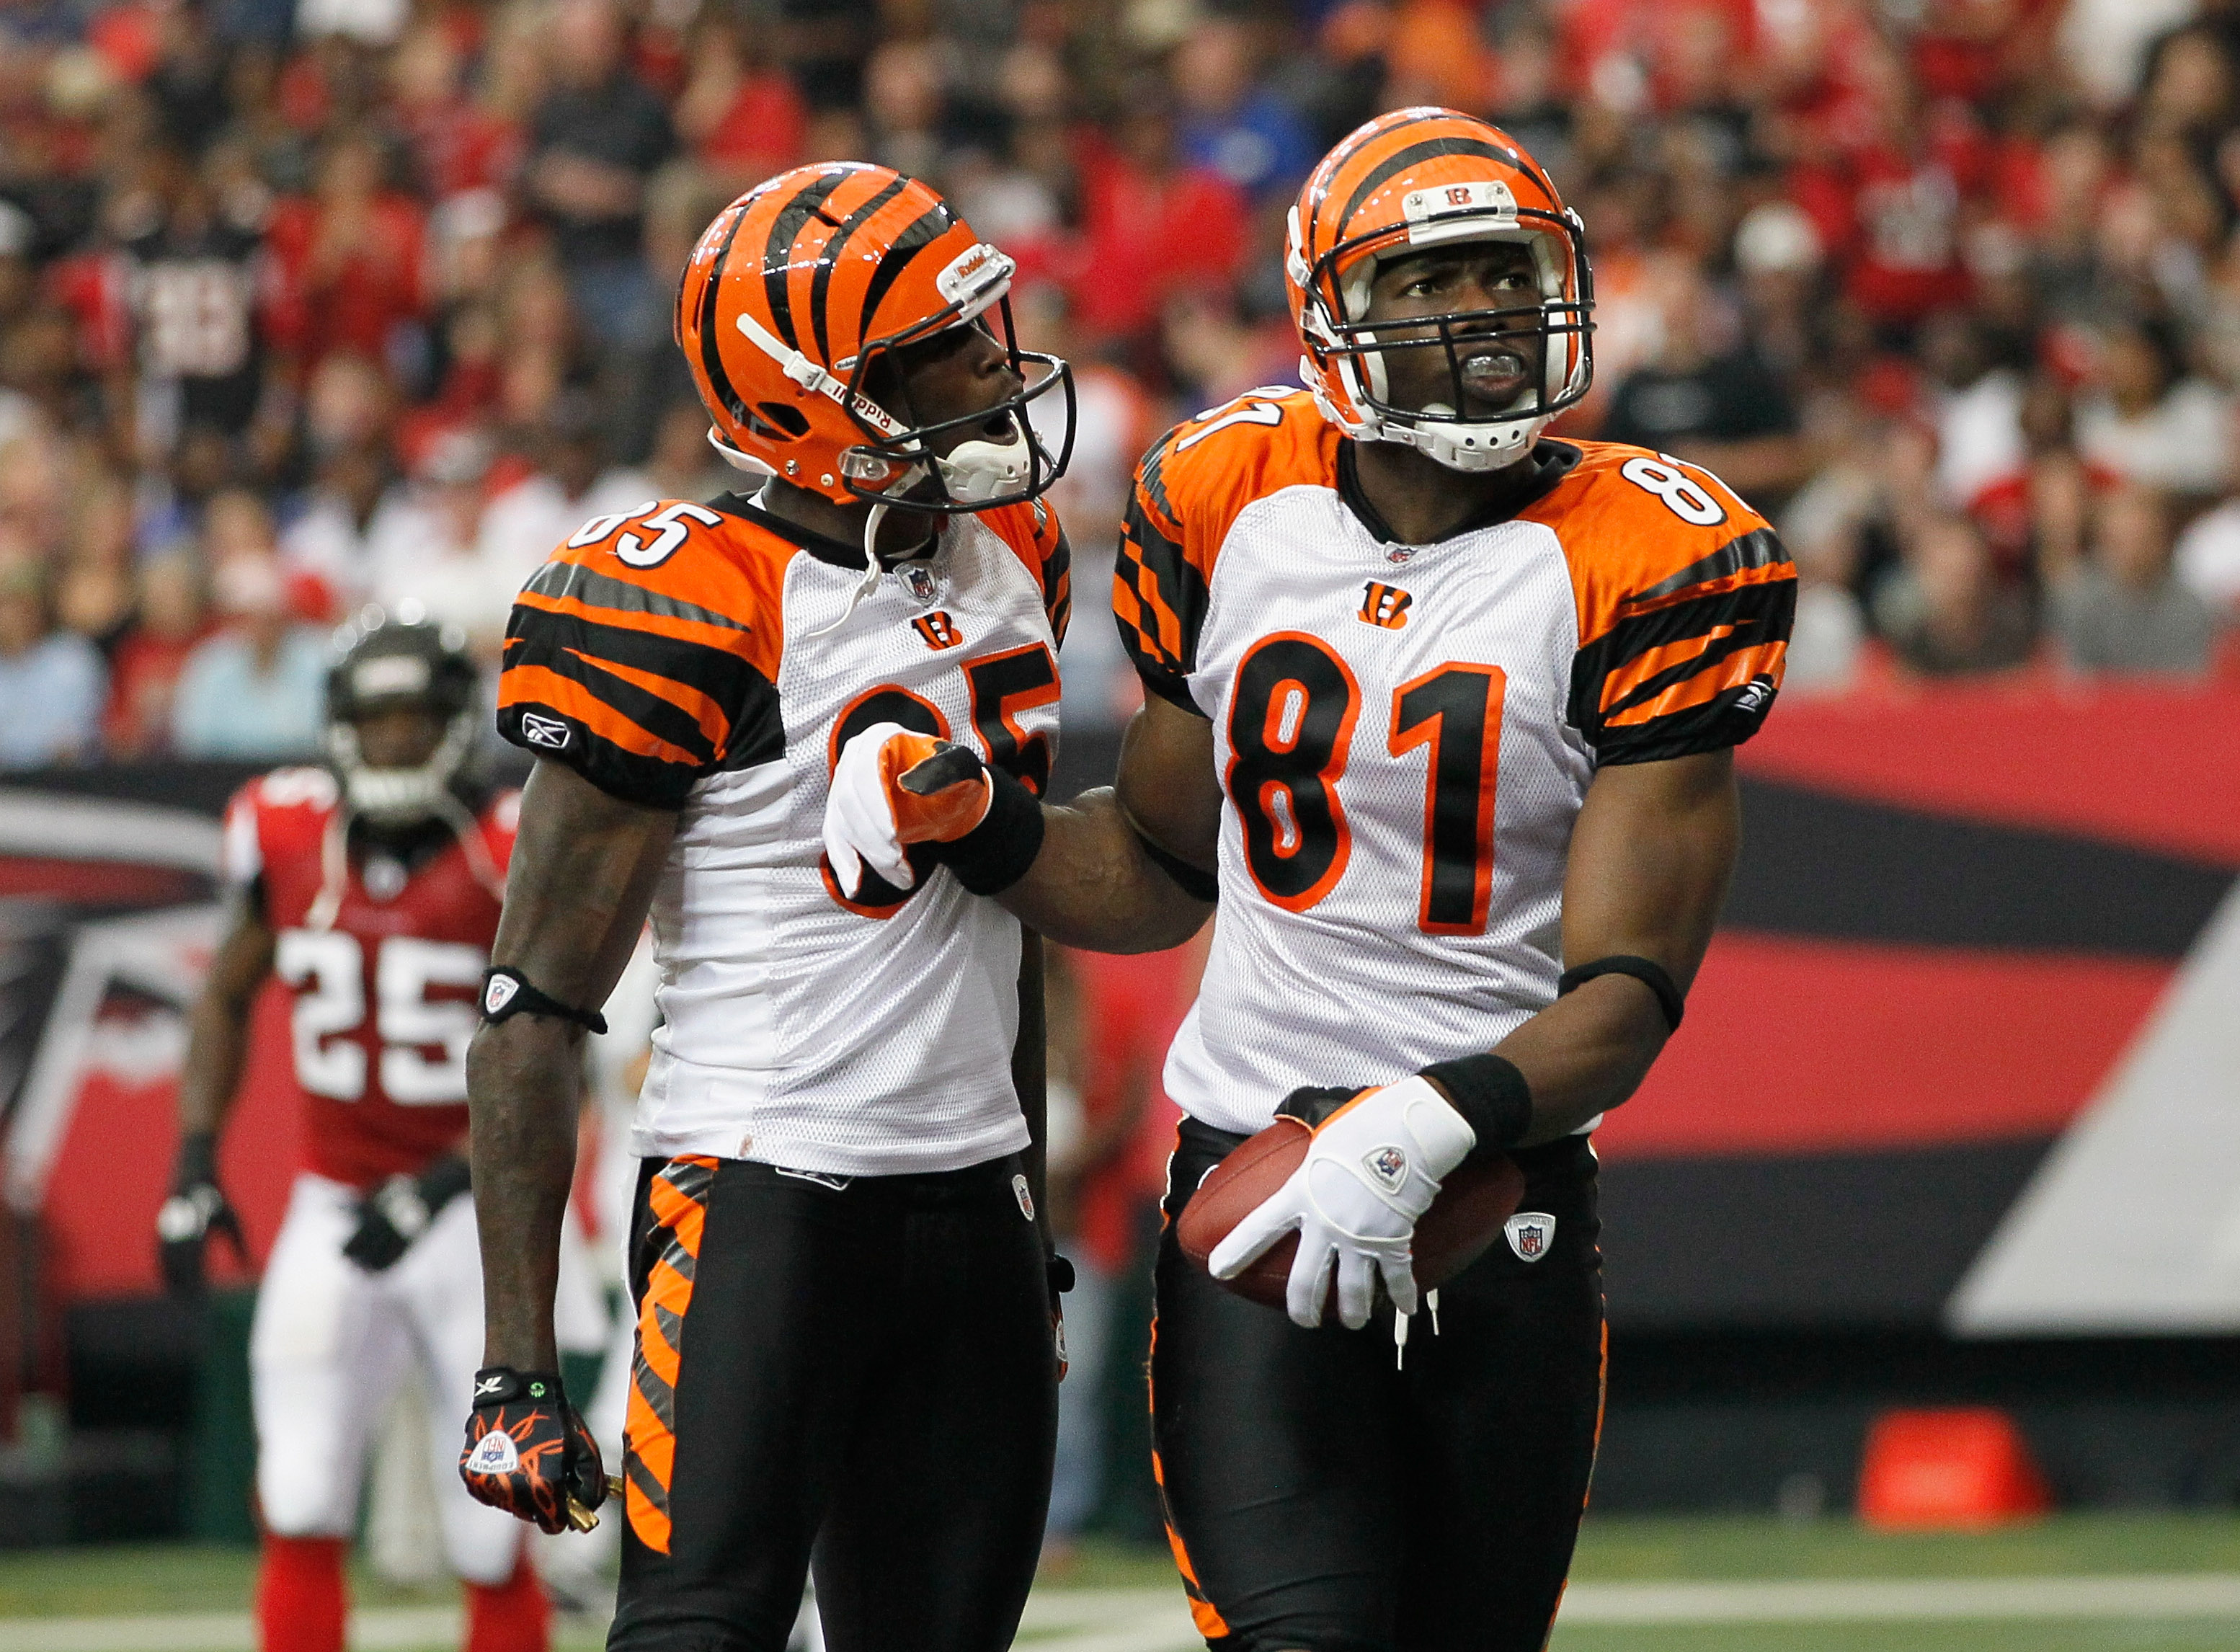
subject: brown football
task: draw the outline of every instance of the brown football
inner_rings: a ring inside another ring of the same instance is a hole
[[[1467,1269],[1495,1242],[1523,1196],[1524,1178],[1511,1159],[1503,1155],[1451,1171],[1429,1210],[1417,1225],[1413,1242],[1414,1272],[1420,1290],[1434,1289]],[[1280,1189],[1304,1159],[1312,1131],[1299,1119],[1282,1116],[1236,1148],[1206,1175],[1184,1209],[1177,1227],[1178,1243],[1191,1263],[1203,1270],[1212,1250],[1250,1212]],[[1287,1234],[1238,1276],[1222,1283],[1254,1301],[1280,1309],[1285,1305],[1288,1275],[1298,1246],[1296,1234]],[[1334,1287],[1325,1316],[1335,1323]]]

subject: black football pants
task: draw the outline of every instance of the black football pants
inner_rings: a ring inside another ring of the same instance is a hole
[[[1438,1334],[1420,1311],[1398,1369],[1388,1306],[1359,1332],[1330,1322],[1311,1332],[1219,1285],[1181,1255],[1173,1224],[1204,1174],[1242,1139],[1185,1119],[1171,1165],[1157,1270],[1157,1313],[1151,1365],[1155,1460],[1174,1548],[1199,1630],[1219,1652],[1537,1652],[1549,1637],[1585,1502],[1601,1415],[1603,1344],[1594,1157],[1583,1138],[1517,1154],[1528,1182],[1520,1210],[1553,1216],[1551,1242],[1530,1262],[1503,1241],[1439,1292]]]
[[[1037,1233],[1012,1184],[1018,1163],[1010,1156],[952,1173],[813,1180],[754,1162],[695,1157],[644,1163],[630,1253],[640,1328],[623,1480],[623,1558],[610,1652],[783,1652],[813,1555],[820,1612],[832,1652],[998,1652],[1010,1646],[1036,1569],[1051,1473],[1057,1376],[1044,1264]]]

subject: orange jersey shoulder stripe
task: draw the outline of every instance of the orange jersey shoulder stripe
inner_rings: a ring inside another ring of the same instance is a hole
[[[1250,392],[1176,427],[1156,444],[1139,468],[1137,496],[1150,518],[1180,545],[1185,560],[1210,584],[1222,543],[1237,516],[1256,500],[1286,487],[1299,485],[1336,486],[1339,432],[1320,414],[1309,391],[1272,390]]]
[[[504,707],[525,703],[542,703],[582,723],[590,730],[627,753],[697,767],[700,760],[692,753],[660,738],[605,704],[583,685],[539,665],[517,664],[509,667],[501,677],[500,706]]]
[[[1777,689],[1785,671],[1785,640],[1777,640],[1737,651],[1718,663],[1671,686],[1655,698],[1607,719],[1610,727],[1636,725],[1708,703],[1729,690],[1740,688],[1761,674],[1770,676]]]
[[[1626,616],[1680,594],[1669,583],[1715,559],[1729,547],[1744,546],[1748,555],[1780,550],[1763,518],[1709,473],[1625,444],[1580,442],[1581,461],[1550,492],[1519,512],[1518,519],[1549,527],[1562,545],[1574,589],[1581,645],[1602,636]],[[1773,565],[1782,570],[1767,577],[1791,577],[1794,570],[1783,553]],[[1688,584],[1718,576],[1708,572]]]
[[[712,746],[721,750],[729,736],[730,721],[719,705],[704,692],[658,674],[638,669],[615,661],[601,659],[578,649],[570,649],[566,652],[590,666],[638,686],[691,716]]]

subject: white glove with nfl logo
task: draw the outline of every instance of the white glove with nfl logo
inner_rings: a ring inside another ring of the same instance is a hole
[[[1378,1276],[1399,1313],[1413,1314],[1418,1301],[1410,1255],[1415,1223],[1433,1203],[1443,1179],[1476,1145],[1475,1135],[1460,1113],[1423,1077],[1362,1091],[1317,1125],[1303,1161],[1279,1190],[1239,1222],[1208,1257],[1215,1277],[1232,1278],[1293,1229],[1300,1242],[1288,1279],[1287,1311],[1292,1322],[1309,1329],[1319,1326],[1334,1269],[1340,1319],[1357,1330],[1370,1320]]]

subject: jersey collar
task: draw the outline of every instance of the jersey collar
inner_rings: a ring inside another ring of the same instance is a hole
[[[868,567],[863,546],[828,536],[778,516],[760,507],[747,495],[732,491],[707,501],[708,507],[751,523],[827,564],[861,572]],[[922,561],[933,556],[941,541],[937,534],[932,546],[921,555],[903,561]]]
[[[1543,438],[1535,448],[1516,487],[1503,491],[1448,533],[1440,543],[1509,521],[1547,495],[1575,469],[1583,456],[1581,450],[1567,442]],[[1337,491],[1345,504],[1369,533],[1383,543],[1405,543],[1366,497],[1358,483],[1354,441],[1341,440],[1337,463]]]

